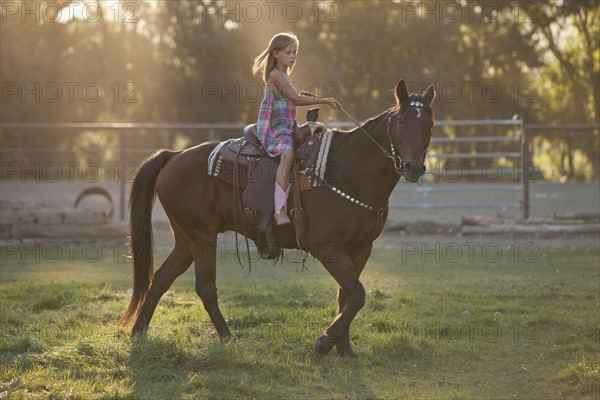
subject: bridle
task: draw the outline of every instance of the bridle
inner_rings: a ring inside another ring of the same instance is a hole
[[[358,128],[361,131],[383,152],[385,156],[392,160],[393,164],[394,170],[398,175],[402,175],[404,164],[400,155],[396,151],[392,136],[393,129],[392,128],[400,117],[410,107],[421,109],[425,110],[427,114],[431,114],[428,111],[428,106],[421,97],[417,97],[410,102],[406,101],[406,107],[401,107],[394,119],[394,125],[392,122],[392,116],[388,112],[387,121],[387,136],[388,138],[390,151],[387,150],[374,139],[367,131],[363,129],[361,125],[342,107],[340,109]]]

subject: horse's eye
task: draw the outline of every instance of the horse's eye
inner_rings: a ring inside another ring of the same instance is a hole
[[[398,120],[397,120],[399,124],[402,124],[404,122],[403,118],[398,118]]]

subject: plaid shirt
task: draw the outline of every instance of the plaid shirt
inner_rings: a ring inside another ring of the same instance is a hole
[[[265,90],[265,96],[260,107],[256,135],[264,148],[271,157],[276,157],[281,155],[284,151],[293,149],[293,134],[295,125],[296,113],[295,106],[291,100],[282,95],[277,94],[266,83]]]

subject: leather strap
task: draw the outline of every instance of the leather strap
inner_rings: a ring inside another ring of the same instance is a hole
[[[243,210],[243,205],[240,198],[239,193],[239,177],[238,158],[242,150],[243,146],[240,146],[237,152],[234,160],[233,173],[234,174],[233,181],[234,181],[233,188],[234,217],[235,235],[236,257],[239,264],[244,268],[239,254],[238,237],[238,219],[237,215],[238,207]],[[249,242],[247,237],[249,232],[248,226],[246,218],[242,218],[244,229],[244,235],[248,260],[249,274],[251,273],[251,262],[250,255]]]
[[[294,224],[296,236],[296,240],[299,247],[301,250],[300,239],[304,233],[304,214],[303,209],[301,204],[299,182],[299,174],[297,165],[294,161],[291,168],[292,177],[291,181],[292,187],[292,194],[293,206],[291,214]]]

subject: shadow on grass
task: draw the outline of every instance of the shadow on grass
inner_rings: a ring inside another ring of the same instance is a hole
[[[365,361],[364,356],[359,353],[360,360],[339,357],[334,349],[328,356],[314,354],[315,362],[314,367],[319,366],[319,373],[323,379],[323,383],[318,385],[312,389],[312,395],[318,398],[339,397],[351,399],[360,398],[373,399],[381,397],[373,389],[376,384],[368,374],[368,370],[364,367]]]
[[[132,346],[128,366],[134,382],[134,389],[136,397],[143,398],[180,398],[185,382],[183,378],[186,365],[189,359],[189,354],[178,348],[175,342],[157,338],[149,338],[145,336],[132,338]]]
[[[203,391],[214,394],[214,390],[219,388],[219,384],[211,385],[208,377],[216,375],[231,375],[235,376],[240,369],[240,363],[232,356],[227,348],[228,344],[217,340],[211,340],[202,345],[202,349],[195,345],[189,345],[176,340],[144,336],[140,336],[132,339],[131,353],[128,361],[128,365],[134,385],[134,397],[145,398],[181,398],[185,394],[198,394]],[[203,340],[199,336],[197,340]]]

